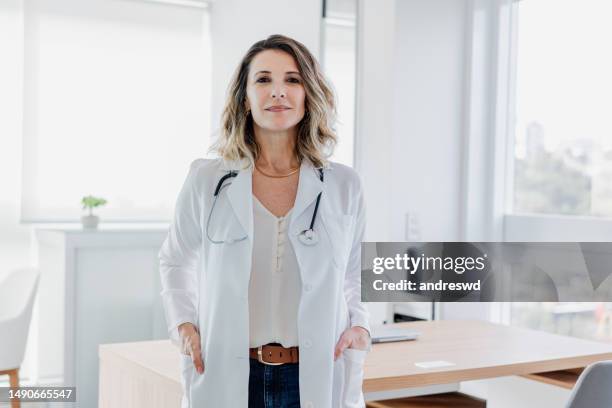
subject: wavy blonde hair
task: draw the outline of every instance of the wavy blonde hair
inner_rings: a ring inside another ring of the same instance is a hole
[[[237,68],[228,87],[228,93],[222,116],[220,135],[210,150],[216,152],[222,159],[231,161],[246,159],[252,166],[260,155],[260,149],[255,140],[252,115],[246,110],[247,80],[251,61],[256,55],[265,50],[279,50],[285,52],[294,58],[302,78],[305,91],[305,110],[304,117],[297,125],[296,153],[298,160],[309,159],[316,168],[327,166],[329,156],[333,153],[337,140],[335,125],[337,112],[334,93],[323,73],[317,61],[304,45],[294,39],[281,35],[271,35],[267,39],[257,42],[250,47]]]

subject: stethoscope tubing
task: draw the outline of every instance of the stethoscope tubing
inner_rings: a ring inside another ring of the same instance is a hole
[[[248,238],[248,235],[236,239],[220,240],[215,240],[210,237],[209,230],[210,221],[220,193],[223,188],[229,186],[231,184],[223,185],[226,180],[237,176],[238,172],[234,170],[230,170],[228,173],[221,177],[215,189],[213,196],[214,196],[212,205],[207,218],[206,227],[206,234],[207,238],[211,243],[216,244],[233,243],[242,241]],[[315,233],[314,228],[322,193],[319,191],[315,205],[309,228],[301,232],[299,238],[304,245],[312,245],[316,244],[318,240]],[[318,168],[319,174],[321,182],[324,182],[324,173],[322,168]]]

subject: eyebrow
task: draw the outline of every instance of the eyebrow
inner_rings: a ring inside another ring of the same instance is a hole
[[[269,74],[272,72],[270,71],[262,70],[264,71],[259,71],[256,73],[254,74],[256,75],[264,73]],[[287,71],[286,74],[296,74],[300,75],[300,73],[296,71]]]

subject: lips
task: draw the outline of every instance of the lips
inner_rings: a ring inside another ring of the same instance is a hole
[[[287,110],[291,109],[290,108],[285,106],[274,106],[266,109],[267,111],[276,112],[281,112]]]

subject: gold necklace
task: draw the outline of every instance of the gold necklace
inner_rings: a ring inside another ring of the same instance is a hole
[[[296,173],[300,168],[300,166],[298,166],[294,169],[291,170],[288,174],[282,175],[273,175],[266,173],[260,169],[256,164],[255,167],[259,172],[265,176],[272,178],[283,178],[288,177]]]

